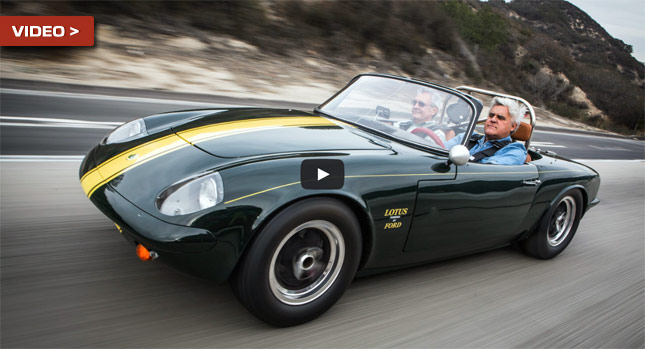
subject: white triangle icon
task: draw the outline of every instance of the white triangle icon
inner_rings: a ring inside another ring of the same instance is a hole
[[[324,171],[319,168],[317,170],[317,180],[319,181],[324,178],[328,176],[330,174]]]
[[[72,36],[78,33],[80,31],[75,28],[71,27],[70,28],[72,32],[71,31],[70,36]]]

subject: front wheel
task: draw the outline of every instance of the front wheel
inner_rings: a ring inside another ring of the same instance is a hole
[[[538,230],[531,235],[524,243],[524,249],[528,254],[541,259],[550,259],[556,256],[564,250],[568,245],[573,237],[581,219],[583,207],[581,194],[579,190],[571,190],[562,195],[551,208],[542,221]]]
[[[233,288],[237,296],[252,313],[266,322],[276,326],[292,326],[312,320],[328,310],[342,295],[354,276],[360,260],[361,244],[360,227],[351,209],[339,201],[328,198],[314,198],[295,203],[274,217],[259,234],[249,247],[232,281]]]

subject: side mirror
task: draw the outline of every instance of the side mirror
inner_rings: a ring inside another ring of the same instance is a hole
[[[469,160],[471,155],[467,147],[459,144],[454,146],[450,149],[449,156],[449,162],[455,164],[459,166],[466,164]]]

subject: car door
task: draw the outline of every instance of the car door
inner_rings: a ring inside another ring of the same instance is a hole
[[[532,204],[539,181],[537,167],[531,164],[517,165],[502,165],[470,163],[457,167],[457,175],[454,181],[419,181],[417,199],[411,227],[405,247],[405,252],[428,250],[429,256],[433,259],[491,248],[508,243],[519,234],[518,228]]]

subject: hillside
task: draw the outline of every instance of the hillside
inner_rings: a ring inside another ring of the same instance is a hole
[[[0,69],[3,78],[11,78],[171,90],[320,102],[358,73],[371,71],[411,76],[448,85],[473,84],[523,96],[532,103],[569,119],[620,132],[642,134],[644,129],[644,65],[631,57],[631,47],[614,38],[582,11],[565,1],[490,1],[486,3],[475,1],[414,1],[392,2],[350,1],[281,1],[248,0],[207,2],[84,2],[68,1],[46,2],[2,2],[2,15],[94,15],[96,24],[96,46],[89,48],[3,48]]]

